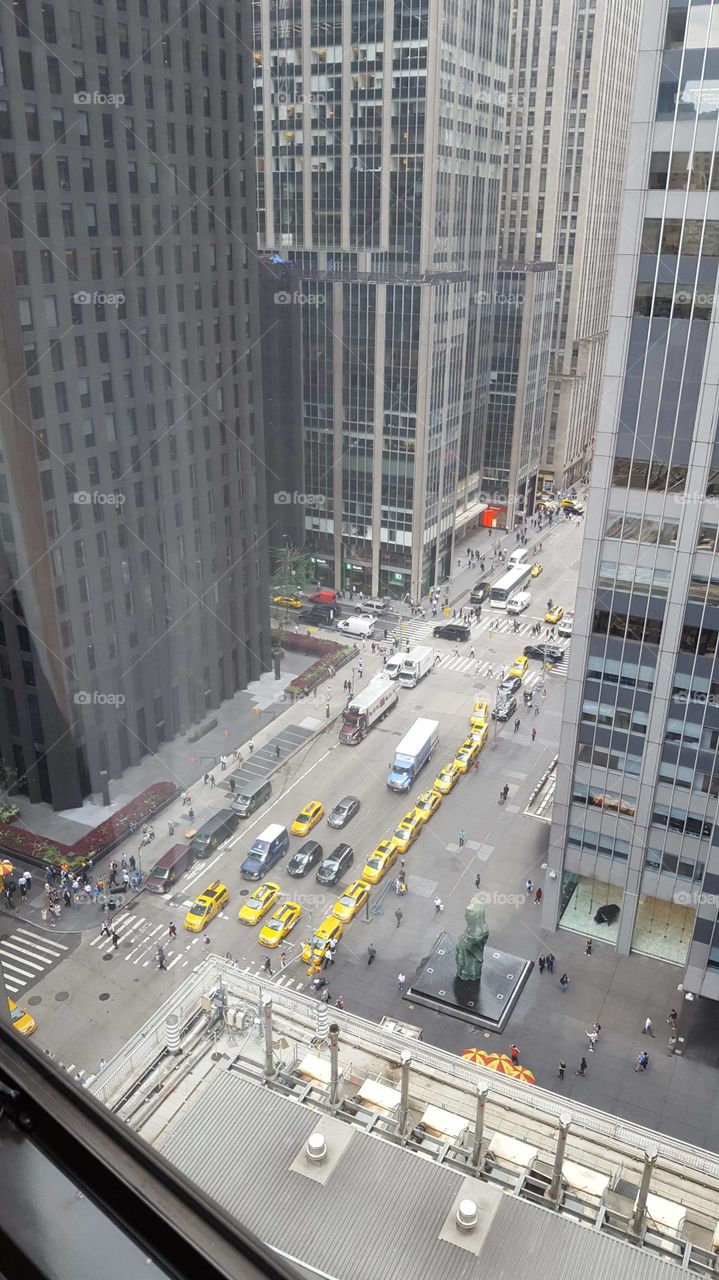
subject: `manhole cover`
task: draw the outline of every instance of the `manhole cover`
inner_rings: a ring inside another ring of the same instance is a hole
[[[37,1005],[42,1003],[42,997],[36,995],[28,997],[25,1003],[31,1006]]]
[[[245,888],[246,889],[241,889],[239,892],[239,896],[248,896],[251,892],[250,890]]]
[[[55,997],[56,1002],[63,1002],[70,998],[69,997],[70,993],[66,991],[56,992]]]
[[[99,997],[97,998],[101,1001],[106,1001],[110,999],[110,993],[100,993]]]

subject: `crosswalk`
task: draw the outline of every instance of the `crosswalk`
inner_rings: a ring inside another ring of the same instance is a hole
[[[514,629],[514,620],[502,611],[492,611],[484,610],[479,622],[475,621],[471,624],[471,634],[473,639],[483,634],[493,634],[515,635],[531,638],[534,625],[540,624],[542,632],[541,639],[545,639],[545,625],[542,618],[523,615],[516,631]],[[438,617],[415,617],[402,624],[401,637],[403,643],[409,642],[411,646],[420,644],[433,642],[433,627],[447,623],[451,623],[453,619]],[[563,643],[562,639],[551,636],[550,643]]]
[[[212,948],[205,940],[211,936],[207,929],[204,933],[190,934],[183,929],[184,912],[192,905],[192,900],[182,904],[174,903],[178,919],[176,939],[169,938],[168,923],[137,915],[131,911],[120,912],[111,923],[118,937],[117,949],[108,934],[100,934],[91,939],[89,945],[108,959],[115,956],[123,962],[144,968],[157,964],[157,948],[162,943],[165,953],[165,966],[168,971],[177,966],[184,968],[201,960],[203,952]],[[232,918],[223,911],[214,918],[218,921]]]
[[[59,942],[56,938],[23,926],[7,936],[0,938],[0,959],[6,988],[9,995],[14,997],[30,984],[44,976],[56,963],[63,959],[70,949],[68,945]]]
[[[515,636],[519,644],[520,638],[534,640],[533,629],[542,619],[527,617],[514,630],[514,621],[505,614],[498,612],[493,615],[485,616],[472,624],[470,641],[445,648],[447,641],[435,641],[432,635],[433,627],[439,623],[436,619],[411,619],[402,638],[411,644],[432,643],[441,655],[436,667],[447,671],[470,672],[478,678],[493,678],[502,667],[479,654],[470,655],[479,640],[488,640],[496,636]],[[531,687],[541,676],[541,668],[527,675],[522,687]],[[566,674],[566,645],[565,655],[560,662],[552,666],[553,673]],[[545,628],[542,622],[542,634],[536,637],[537,644],[546,640]],[[548,643],[562,643],[560,638],[551,636]]]

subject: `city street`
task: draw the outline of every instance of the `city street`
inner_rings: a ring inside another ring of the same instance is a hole
[[[325,970],[333,1000],[342,996],[348,1009],[376,1020],[385,1015],[422,1027],[425,1038],[457,1051],[475,1045],[505,1051],[512,1041],[541,1083],[646,1124],[719,1149],[719,1113],[707,1106],[708,1067],[666,1054],[664,1017],[676,999],[676,969],[639,957],[617,958],[613,949],[596,943],[592,957],[584,956],[584,938],[565,932],[547,936],[538,925],[539,911],[524,889],[527,877],[538,879],[548,840],[548,824],[523,812],[532,792],[556,755],[564,690],[563,667],[543,675],[540,663],[532,660],[522,687],[545,686],[536,716],[519,703],[520,727],[493,724],[477,771],[465,775],[443,802],[406,855],[408,892],[401,902],[401,926],[392,871],[372,890],[367,920],[364,909],[345,929],[334,965]],[[469,642],[459,645],[430,639],[435,618],[413,619],[408,625],[412,642],[433,644],[441,660],[416,689],[401,689],[398,706],[358,747],[340,746],[334,718],[343,701],[340,680],[333,681],[332,716],[273,776],[273,799],[241,826],[210,860],[196,862],[174,893],[163,899],[143,892],[115,916],[119,947],[100,934],[101,912],[88,903],[76,914],[83,933],[50,932],[4,915],[0,956],[14,998],[36,1016],[39,1043],[89,1080],[211,948],[254,973],[269,955],[276,982],[306,991],[309,977],[299,957],[301,946],[351,881],[360,877],[367,856],[394,828],[466,737],[473,701],[484,696],[494,705],[497,679],[529,640],[530,627],[542,618],[548,596],[571,608],[575,591],[579,545],[575,529],[563,524],[544,539],[544,574],[531,584],[532,602],[515,636],[506,613],[485,608]],[[406,1002],[397,988],[397,973],[411,977],[441,930],[459,935],[479,874],[491,941],[532,961],[552,949],[556,954],[555,975],[533,972],[502,1038]],[[286,898],[300,903],[304,915],[285,944],[270,952],[257,944],[258,928],[239,925],[236,914],[252,890],[238,872],[252,839],[272,821],[288,826],[307,800],[321,799],[327,811],[347,793],[359,797],[362,809],[344,830],[331,830],[325,816],[311,834],[327,853],[343,840],[355,849],[354,864],[337,887],[321,889],[312,873],[300,880],[287,876],[287,860],[303,841],[293,836],[288,856],[269,873]],[[439,720],[440,747],[406,797],[387,790],[386,775],[399,739],[419,715]],[[186,933],[183,919],[195,896],[217,878],[229,887],[230,903],[202,934]],[[647,1012],[657,1028],[650,1074],[632,1071]],[[214,791],[199,781],[192,790],[196,809],[226,805],[228,773],[219,775]],[[603,1027],[596,1052],[589,1055],[586,1033],[597,1020]],[[363,685],[379,668],[381,660],[366,649]],[[298,723],[296,706],[268,731],[280,735],[284,722]],[[157,943],[165,945],[167,972],[157,970]],[[570,992],[562,994],[557,980],[564,969],[570,974]],[[178,837],[157,839],[153,861]],[[574,1075],[584,1053],[591,1063],[585,1079]],[[565,1081],[556,1079],[561,1057],[568,1063]],[[497,803],[503,785],[510,787],[506,805]],[[368,968],[367,947],[377,950],[376,962]],[[467,574],[467,588],[478,578],[476,567]],[[171,921],[178,927],[176,941],[167,936]],[[696,1103],[687,1102],[687,1074]],[[440,896],[445,909],[438,913],[433,902]],[[490,618],[498,619],[497,630],[489,634]]]

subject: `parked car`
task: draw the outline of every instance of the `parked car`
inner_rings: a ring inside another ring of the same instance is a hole
[[[367,598],[356,604],[355,607],[356,611],[362,613],[368,613],[379,616],[386,612],[388,606],[386,600],[375,598]]]
[[[379,882],[396,860],[398,850],[391,840],[385,839],[380,843],[367,860],[361,876],[362,881],[371,884],[375,884]]]
[[[333,808],[328,817],[328,825],[336,829],[340,829],[344,828],[360,809],[360,800],[354,796],[346,796]]]
[[[461,772],[454,759],[445,765],[438,775],[433,784],[433,789],[437,791],[442,795],[447,795],[452,789],[461,776]]]
[[[290,860],[287,866],[288,875],[299,878],[305,875],[323,859],[323,846],[315,840],[309,840],[304,842]]]
[[[472,632],[468,625],[460,623],[448,623],[434,627],[433,632],[433,637],[457,641],[468,641]]]
[[[354,881],[346,890],[333,906],[332,914],[338,919],[345,922],[351,921],[367,900],[369,895],[369,888],[363,881]]]
[[[321,884],[330,886],[336,884],[353,863],[354,859],[354,849],[346,843],[341,843],[332,851],[319,867],[316,873],[316,881]]]
[[[517,700],[514,696],[498,703],[492,711],[492,718],[501,722],[506,722],[513,715],[517,708]]]

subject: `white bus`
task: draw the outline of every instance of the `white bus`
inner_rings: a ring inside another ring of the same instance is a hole
[[[505,574],[491,587],[490,596],[490,607],[500,609],[506,609],[508,601],[526,585],[531,580],[531,564],[521,564],[513,567]]]

